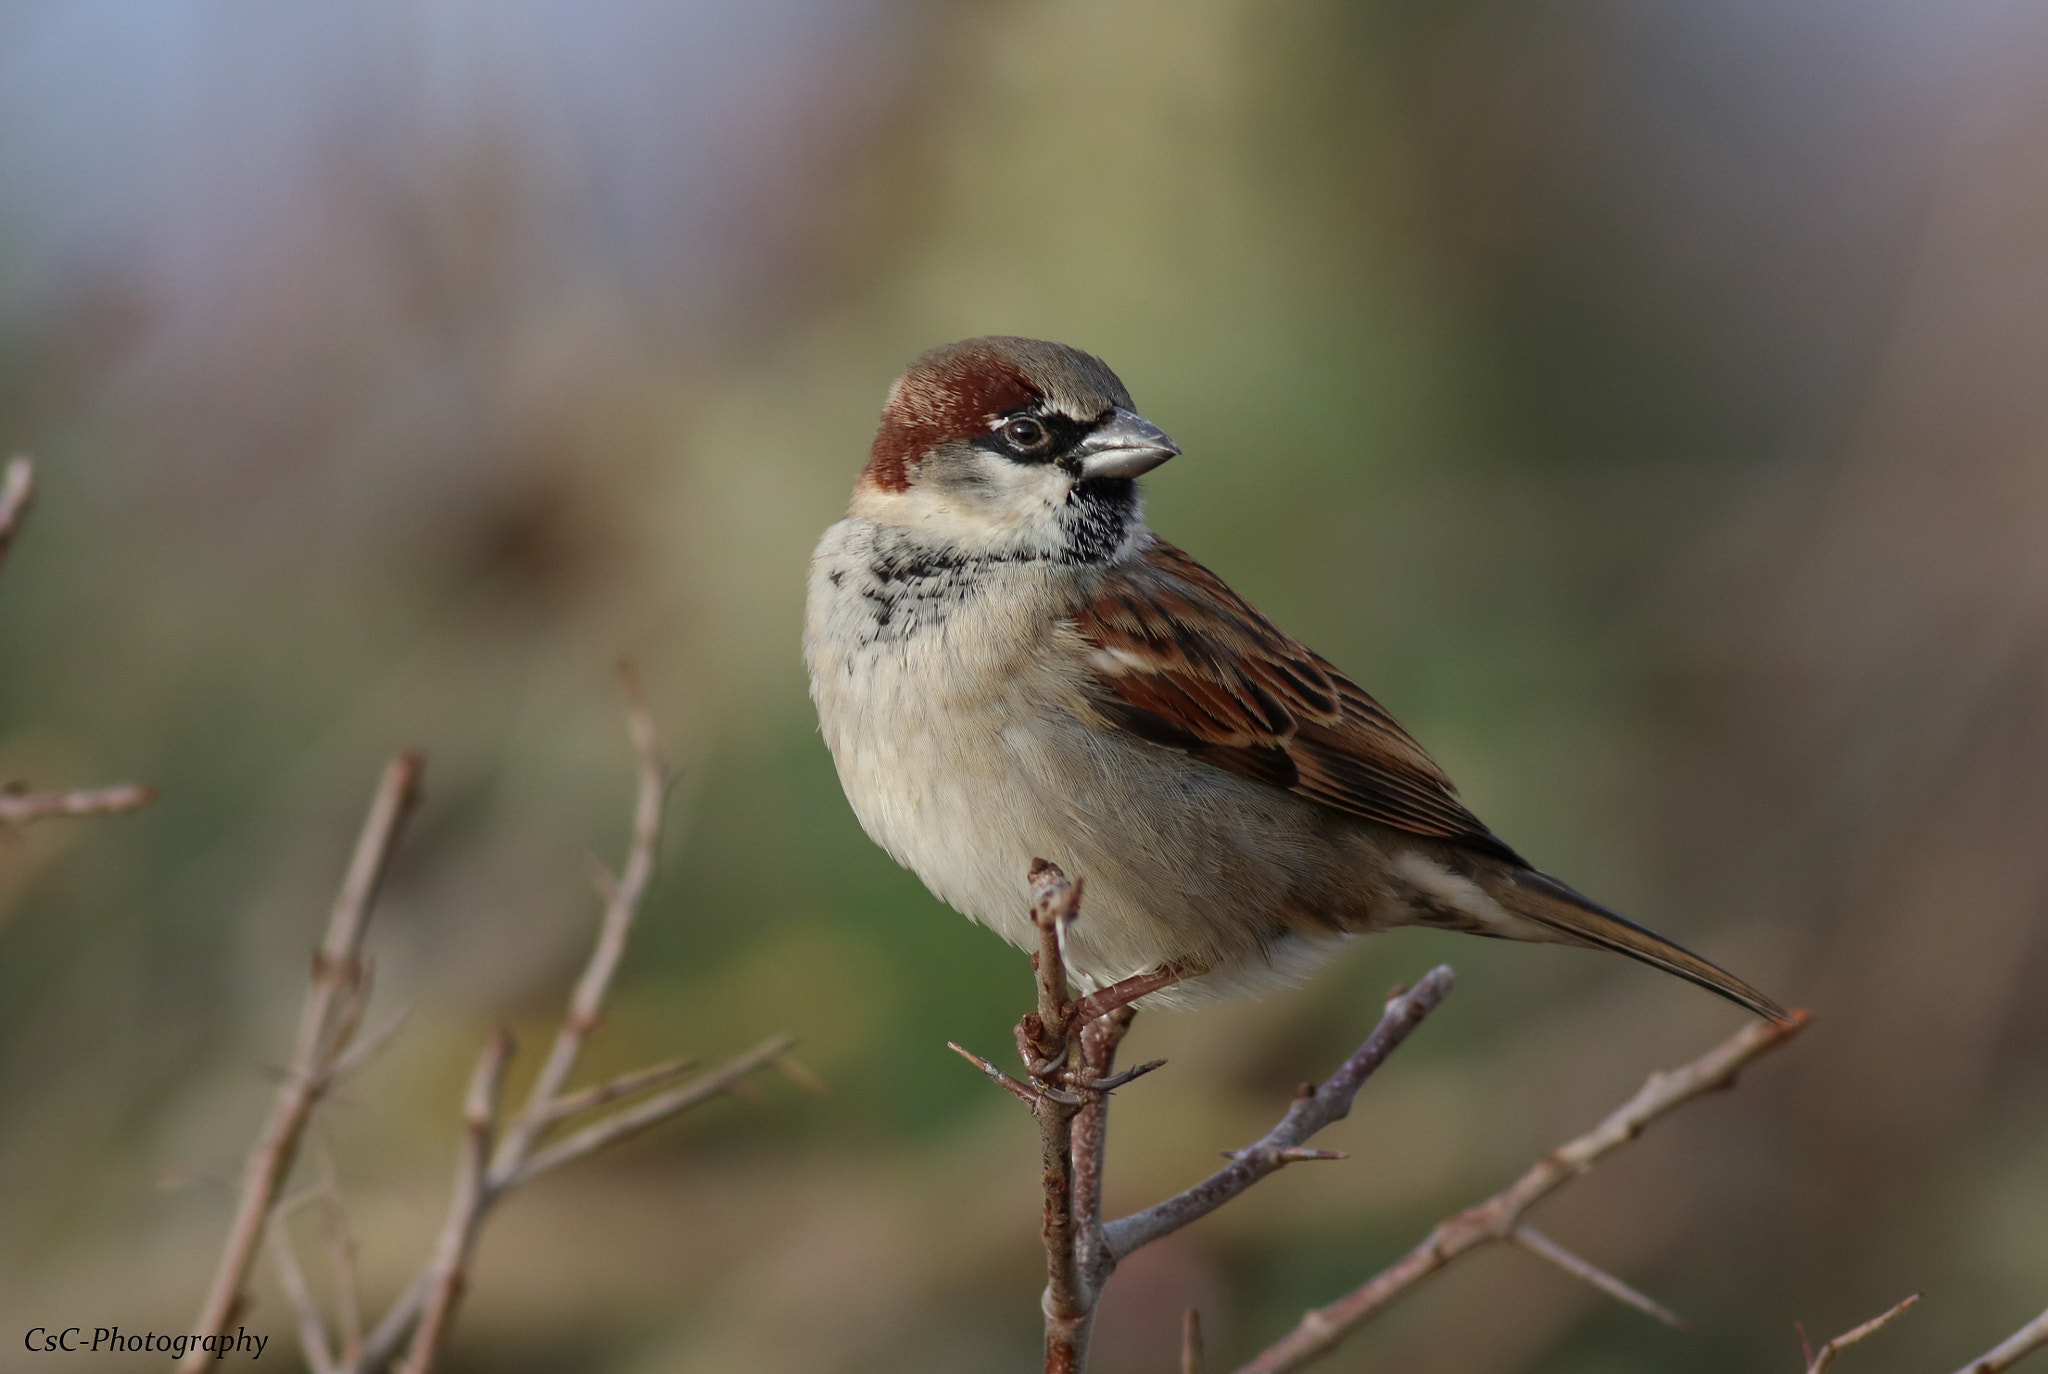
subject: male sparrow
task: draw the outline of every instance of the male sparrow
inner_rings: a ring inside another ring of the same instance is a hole
[[[1693,981],[1770,1018],[1786,1013],[1744,982],[1531,867],[1462,806],[1444,772],[1375,700],[1145,524],[1134,479],[1180,452],[1163,431],[1137,414],[1125,386],[1101,360],[1064,344],[990,336],[941,347],[921,356],[893,386],[846,518],[825,531],[812,560],[803,643],[813,699],[845,792],[866,832],[944,901],[1026,950],[1035,947],[1026,869],[1041,855],[1087,880],[1085,917],[1068,932],[1067,965],[1090,988],[1171,965],[1182,979],[1165,997],[1240,991],[1302,972],[1347,935],[1415,924],[1512,939],[1608,947]]]

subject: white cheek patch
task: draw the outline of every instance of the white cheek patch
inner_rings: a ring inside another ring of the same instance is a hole
[[[953,485],[927,480],[915,482],[906,491],[856,500],[854,514],[886,524],[917,528],[934,540],[964,553],[1050,551],[1059,548],[1066,539],[1057,516],[1069,493],[1072,479],[1051,465],[1018,465],[991,455],[977,455],[976,483]]]

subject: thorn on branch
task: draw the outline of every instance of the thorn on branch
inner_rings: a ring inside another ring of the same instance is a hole
[[[948,1042],[948,1047],[979,1069],[999,1086],[1035,1111],[1042,1100],[1049,1099],[1068,1106],[1080,1106],[1079,1099],[1051,1088],[1023,1083],[1009,1075],[993,1064],[954,1042]]]
[[[774,1066],[781,1075],[801,1091],[812,1097],[823,1098],[829,1094],[829,1088],[825,1081],[810,1069],[792,1056],[785,1054],[775,1061]]]
[[[1630,1286],[1620,1279],[1598,1268],[1527,1225],[1518,1225],[1507,1233],[1506,1239],[1610,1297],[1649,1316],[1674,1330],[1691,1331],[1691,1325],[1676,1313]]]

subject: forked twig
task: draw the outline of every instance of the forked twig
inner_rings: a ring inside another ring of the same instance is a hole
[[[1328,1156],[1326,1152],[1305,1150],[1306,1142],[1329,1125],[1346,1117],[1361,1086],[1449,994],[1455,978],[1449,966],[1438,966],[1418,981],[1414,988],[1391,996],[1373,1033],[1320,1085],[1301,1085],[1281,1120],[1254,1145],[1233,1153],[1232,1162],[1202,1182],[1165,1201],[1105,1226],[1105,1241],[1111,1263],[1215,1210],[1288,1163]]]
[[[465,1096],[464,1134],[449,1211],[433,1257],[424,1273],[426,1296],[407,1356],[399,1367],[399,1374],[426,1374],[437,1358],[466,1281],[467,1266],[486,1205],[486,1167],[496,1131],[503,1074],[515,1046],[510,1035],[501,1030],[489,1040],[471,1076]]]
[[[614,1111],[555,1141],[547,1140],[551,1131],[572,1117],[672,1082],[689,1069],[687,1061],[672,1061],[624,1074],[588,1089],[564,1091],[586,1041],[602,1020],[603,1005],[656,866],[668,778],[637,676],[622,664],[629,728],[638,762],[633,830],[626,863],[616,879],[605,873],[598,885],[605,905],[596,940],[538,1076],[517,1115],[501,1125],[498,1087],[502,1074],[498,1039],[487,1048],[472,1078],[455,1189],[434,1259],[364,1340],[361,1355],[345,1374],[374,1374],[409,1340],[403,1374],[426,1374],[442,1347],[454,1307],[460,1298],[484,1218],[509,1191],[542,1173],[585,1156],[722,1094],[739,1092],[750,1075],[782,1058],[794,1042],[790,1036],[775,1037],[706,1074]]]
[[[1500,1194],[1441,1223],[1408,1255],[1337,1301],[1306,1313],[1294,1331],[1242,1367],[1237,1374],[1273,1374],[1298,1369],[1330,1348],[1419,1282],[1478,1247],[1511,1238],[1528,1209],[1592,1168],[1600,1158],[1635,1139],[1652,1121],[1709,1092],[1731,1086],[1748,1063],[1782,1044],[1806,1024],[1806,1013],[1796,1011],[1788,1023],[1754,1022],[1702,1057],[1678,1069],[1653,1074],[1637,1094],[1593,1129],[1549,1153]]]
[[[0,824],[17,827],[48,818],[106,815],[131,810],[151,802],[157,796],[154,788],[129,783],[109,787],[32,793],[16,787],[0,788]],[[0,470],[0,563],[4,560],[36,496],[33,464],[26,456],[15,455]]]
[[[793,1039],[777,1036],[692,1081],[678,1082],[692,1067],[680,1059],[633,1071],[586,1089],[566,1090],[584,1043],[602,1020],[603,1004],[655,868],[667,780],[637,680],[623,668],[631,733],[639,763],[632,842],[620,877],[600,884],[606,904],[594,945],[539,1074],[520,1111],[506,1122],[500,1092],[514,1044],[503,1031],[491,1038],[472,1073],[463,1106],[464,1128],[450,1203],[433,1255],[369,1333],[363,1333],[352,1262],[331,1163],[322,1160],[322,1186],[306,1195],[323,1201],[335,1262],[342,1347],[337,1355],[284,1227],[281,1196],[312,1112],[336,1080],[389,1037],[390,1028],[350,1048],[368,1004],[371,976],[360,950],[370,905],[400,823],[417,791],[418,756],[403,754],[387,771],[319,952],[295,1051],[269,1125],[252,1153],[228,1246],[202,1312],[199,1335],[219,1334],[242,1308],[250,1264],[266,1229],[272,1238],[281,1282],[297,1314],[302,1345],[316,1374],[379,1374],[403,1353],[401,1374],[429,1374],[443,1350],[464,1290],[481,1229],[492,1207],[514,1188],[545,1171],[578,1159],[719,1095],[740,1092],[750,1074],[784,1061]],[[550,1138],[566,1121],[638,1097],[560,1138]],[[179,1370],[195,1374],[213,1354],[197,1346]],[[801,1066],[788,1065],[788,1075],[815,1083]]]
[[[294,1310],[301,1347],[313,1374],[336,1374],[335,1357],[329,1349],[324,1325],[293,1246],[285,1214],[281,1211],[271,1214],[269,1247],[278,1272],[279,1282]]]
[[[1109,1092],[1160,1066],[1158,1061],[1114,1073],[1114,1055],[1135,1014],[1131,1003],[1180,976],[1172,966],[1123,981],[1079,1001],[1069,998],[1063,952],[1065,928],[1080,916],[1081,886],[1041,859],[1032,867],[1032,918],[1041,935],[1034,961],[1040,1005],[1017,1026],[1017,1041],[1029,1081],[1020,1081],[956,1045],[951,1047],[1032,1110],[1040,1125],[1044,1201],[1041,1231],[1047,1260],[1045,1369],[1051,1374],[1076,1374],[1084,1367],[1093,1316],[1103,1288],[1119,1263],[1140,1247],[1184,1227],[1291,1162],[1343,1157],[1305,1145],[1316,1132],[1346,1115],[1361,1085],[1450,991],[1451,970],[1435,969],[1409,992],[1396,992],[1372,1035],[1320,1087],[1305,1085],[1277,1126],[1252,1147],[1225,1153],[1231,1162],[1209,1179],[1151,1208],[1105,1225],[1101,1217],[1102,1173],[1106,1149]],[[1190,1318],[1183,1360],[1199,1360],[1199,1318]]]
[[[192,1332],[213,1345],[244,1305],[247,1281],[271,1214],[293,1164],[303,1132],[332,1080],[333,1065],[345,1050],[359,1015],[367,973],[359,954],[369,913],[402,826],[416,803],[422,760],[415,750],[396,756],[384,770],[317,953],[294,1050],[266,1127],[249,1156],[227,1242]],[[214,1356],[196,1343],[178,1366],[180,1374],[198,1374]]]

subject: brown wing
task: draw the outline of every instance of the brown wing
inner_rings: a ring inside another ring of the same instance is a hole
[[[1458,802],[1447,775],[1378,703],[1319,656],[1287,636],[1210,572],[1171,544],[1156,540],[1136,562],[1117,571],[1074,622],[1091,649],[1090,663],[1102,690],[1096,706],[1109,721],[1155,744],[1178,749],[1234,773],[1284,789],[1331,808],[1421,835],[1450,839],[1522,862]]]

